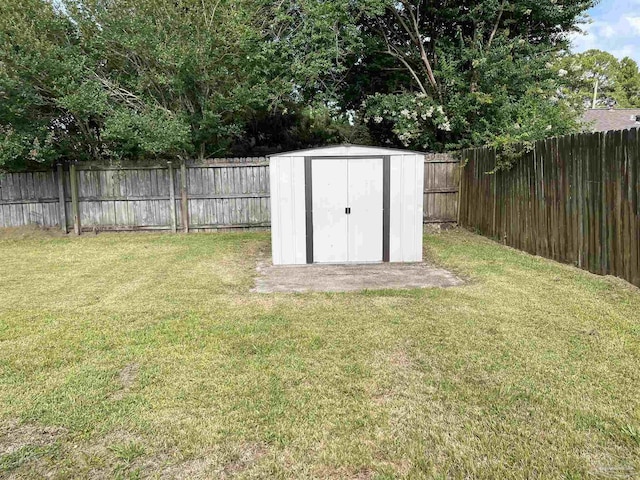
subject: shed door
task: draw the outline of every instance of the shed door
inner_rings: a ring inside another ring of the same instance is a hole
[[[348,159],[348,206],[350,210],[348,216],[348,262],[375,262],[382,261],[383,227],[383,159]]]
[[[313,160],[312,171],[313,249],[313,261],[319,263],[372,262],[382,261],[383,225],[383,159],[359,159],[321,159]]]
[[[347,205],[348,193],[347,188],[348,184],[347,159],[324,159],[312,161],[312,200],[313,222],[313,261],[323,263],[339,263],[348,261],[348,215],[344,212]]]

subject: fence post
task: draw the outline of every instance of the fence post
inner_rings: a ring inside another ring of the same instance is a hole
[[[189,228],[189,216],[188,207],[187,184],[187,171],[185,162],[182,162],[181,167],[181,208],[183,228],[184,232],[188,234]]]
[[[457,165],[458,183],[457,207],[456,216],[456,225],[460,227],[460,221],[463,195],[462,191],[463,187],[463,167],[465,160],[465,154],[466,150],[462,150],[459,155],[459,161]]]
[[[493,201],[492,214],[491,235],[494,237],[498,236],[496,230],[497,210],[497,177],[498,173],[494,170],[498,167],[496,166],[497,160],[494,155],[494,159],[493,168],[494,172],[491,176],[490,181],[493,186]]]
[[[78,184],[78,177],[75,162],[72,162],[69,169],[70,177],[71,196],[72,206],[72,211],[74,227],[74,231],[76,235],[81,235],[80,209],[79,211]]]
[[[57,165],[57,177],[59,200],[59,222],[61,230],[66,234],[68,232],[67,228],[66,207],[65,195],[64,186],[64,173],[63,166],[60,162]]]
[[[174,174],[174,170],[171,161],[168,161],[169,186],[170,204],[170,211],[171,231],[176,234],[177,228],[177,223],[175,203],[175,197]]]

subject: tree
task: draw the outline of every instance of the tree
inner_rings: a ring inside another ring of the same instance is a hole
[[[274,75],[270,61],[264,54],[264,41],[261,29],[268,16],[266,10],[254,2],[227,0],[204,2],[197,0],[116,0],[109,2],[94,0],[68,1],[65,9],[78,26],[85,50],[93,65],[92,73],[115,108],[104,124],[105,138],[120,152],[130,156],[148,152],[153,153],[166,152],[171,148],[185,155],[194,155],[200,158],[223,153],[234,139],[242,134],[246,120],[254,111],[266,108],[288,88],[286,79]],[[164,137],[168,132],[174,141],[168,146],[159,133]]]
[[[628,57],[619,60],[610,53],[598,50],[590,50],[577,54],[567,54],[558,58],[550,67],[557,71],[559,75],[564,77],[564,84],[561,92],[564,97],[581,104],[587,108],[600,108],[617,107],[621,108],[640,107],[640,74],[637,63]]]
[[[575,105],[557,97],[556,92],[562,82],[556,72],[545,66],[567,47],[567,33],[575,29],[584,11],[592,5],[591,1],[509,1],[487,0],[471,3],[462,1],[434,2],[419,0],[387,1],[382,15],[371,15],[363,22],[362,29],[370,38],[367,52],[360,57],[360,65],[348,82],[363,85],[359,93],[346,88],[346,103],[353,105],[363,102],[362,117],[375,131],[390,130],[383,140],[423,149],[459,148],[463,146],[533,140],[542,136],[566,133],[577,128]],[[379,60],[382,53],[394,61],[392,66]]]
[[[617,71],[615,77],[615,96],[616,106],[623,108],[640,108],[640,71],[636,62],[628,56],[619,61]]]
[[[0,0],[0,90],[7,99],[0,107],[0,163],[15,167],[31,162],[52,162],[60,159],[131,160],[195,156],[200,158],[225,154],[229,151],[279,147],[329,141],[353,135],[348,114],[337,107],[331,87],[339,84],[347,68],[342,59],[362,42],[350,10],[314,0],[275,3],[265,0],[220,0],[212,3],[199,0],[63,0],[27,0],[18,6],[13,0]],[[278,123],[289,130],[282,135],[273,131],[273,126]]]
[[[42,162],[53,161],[61,155],[73,155],[78,151],[92,148],[93,127],[90,110],[101,110],[105,108],[104,97],[96,91],[96,84],[81,79],[87,60],[82,56],[78,38],[74,33],[73,25],[49,4],[38,0],[26,0],[20,3],[4,0],[0,1],[0,165],[20,166],[28,162]],[[85,103],[79,100],[84,97]]]
[[[573,98],[557,94],[565,81],[553,62],[591,0],[482,0],[478,2],[409,0],[285,0],[278,2],[263,0],[63,0],[0,0],[0,148],[0,166],[79,159],[130,160],[222,155],[232,151],[260,151],[353,139],[437,150],[492,143],[501,144],[568,132],[576,128]],[[624,92],[634,91],[634,77],[629,74]]]

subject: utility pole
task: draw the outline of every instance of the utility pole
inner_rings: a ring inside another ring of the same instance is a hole
[[[592,109],[595,109],[596,107],[597,96],[598,90],[598,85],[599,81],[597,77],[595,77],[594,87],[592,103]]]

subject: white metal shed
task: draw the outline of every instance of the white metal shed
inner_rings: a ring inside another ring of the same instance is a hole
[[[270,155],[271,227],[273,264],[401,262],[417,262],[422,260],[423,185],[424,167],[424,153],[402,150],[354,145],[339,145]]]

